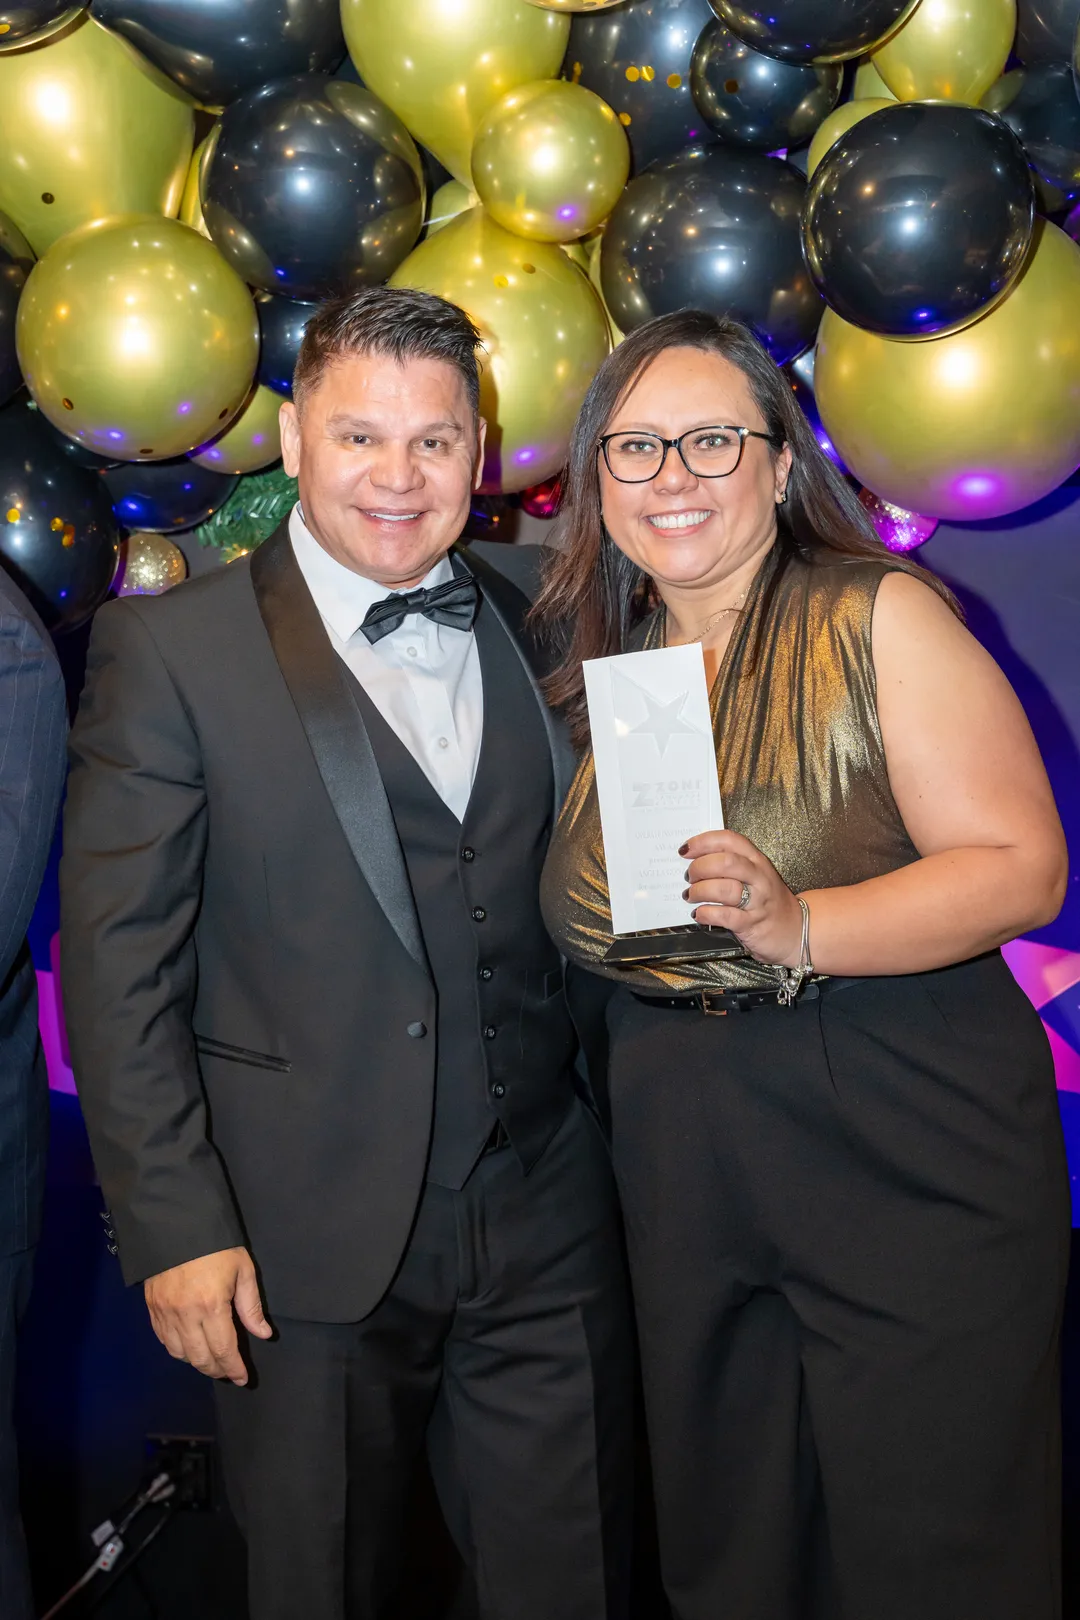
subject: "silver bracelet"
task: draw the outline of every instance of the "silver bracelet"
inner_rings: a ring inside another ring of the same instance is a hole
[[[794,1007],[804,983],[814,972],[810,957],[809,936],[810,917],[808,904],[802,896],[796,896],[802,915],[802,925],[800,955],[798,966],[794,969],[782,969],[783,976],[778,992],[778,1001],[781,1006]]]

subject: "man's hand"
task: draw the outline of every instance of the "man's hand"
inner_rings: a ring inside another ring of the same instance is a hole
[[[263,1313],[254,1265],[246,1249],[237,1247],[204,1256],[150,1277],[143,1286],[154,1332],[170,1354],[209,1376],[228,1379],[237,1385],[247,1384],[248,1374],[239,1350],[234,1314],[249,1333],[266,1340],[273,1332]]]

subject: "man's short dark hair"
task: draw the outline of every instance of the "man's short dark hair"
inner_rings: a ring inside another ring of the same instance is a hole
[[[479,410],[480,378],[476,351],[482,340],[470,317],[456,305],[436,295],[412,289],[380,286],[365,289],[323,303],[307,323],[293,376],[293,399],[301,412],[304,400],[328,368],[349,354],[389,356],[401,364],[412,359],[438,359],[456,368],[462,379],[475,417]]]

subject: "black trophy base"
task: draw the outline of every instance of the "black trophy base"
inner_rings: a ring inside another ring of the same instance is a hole
[[[629,966],[651,962],[673,962],[741,957],[746,955],[745,948],[730,930],[696,925],[690,928],[676,928],[617,936],[604,955],[605,963],[615,966]]]

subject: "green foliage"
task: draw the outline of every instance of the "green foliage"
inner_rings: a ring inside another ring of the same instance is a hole
[[[255,548],[270,536],[291,510],[297,499],[297,481],[286,474],[279,462],[269,469],[242,477],[232,494],[212,516],[194,531],[200,544],[220,549],[226,562]]]

